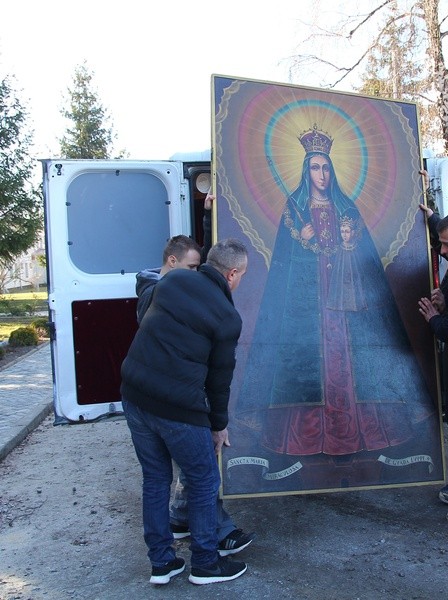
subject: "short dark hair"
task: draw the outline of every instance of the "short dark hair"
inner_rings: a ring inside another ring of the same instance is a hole
[[[439,221],[436,226],[437,233],[439,233],[446,229],[448,229],[448,216],[446,216]]]
[[[247,247],[237,239],[229,238],[218,242],[211,248],[207,256],[207,263],[222,273],[225,273],[235,268],[241,271],[247,260]]]
[[[167,262],[169,256],[173,255],[178,260],[182,260],[185,256],[189,250],[195,250],[201,255],[201,249],[197,242],[193,239],[187,236],[183,235],[177,235],[170,238],[163,252],[163,265]]]

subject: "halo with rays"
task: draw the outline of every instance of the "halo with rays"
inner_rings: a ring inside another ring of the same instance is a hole
[[[416,211],[419,198],[419,180],[418,139],[406,113],[406,104],[335,92],[260,82],[240,81],[234,86],[230,86],[223,95],[220,106],[225,106],[218,121],[218,157],[232,156],[232,161],[220,164],[220,172],[228,183],[226,194],[238,198],[250,194],[252,201],[245,215],[271,249],[287,196],[298,186],[305,152],[298,138],[315,124],[334,139],[330,154],[340,186],[356,204],[374,238],[376,236],[381,256],[388,253],[398,233],[389,223],[403,222],[403,216],[396,213],[400,209],[394,199],[398,193],[414,199]]]

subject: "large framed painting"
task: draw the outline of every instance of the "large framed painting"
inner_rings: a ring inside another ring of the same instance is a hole
[[[432,283],[430,252],[425,217],[418,205],[423,199],[417,107],[412,103],[380,99],[332,91],[215,75],[212,79],[213,113],[213,170],[217,200],[216,233],[219,239],[230,237],[241,239],[249,249],[249,268],[233,299],[244,321],[230,401],[230,445],[221,456],[222,497],[273,495],[442,483],[444,479],[444,459],[436,344],[429,327],[417,310],[419,298],[430,294]]]

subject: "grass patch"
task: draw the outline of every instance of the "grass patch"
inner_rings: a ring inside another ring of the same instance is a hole
[[[46,301],[48,297],[47,292],[19,292],[21,293],[16,293],[0,294],[0,298],[6,300],[42,300]]]
[[[36,318],[36,313],[44,312],[46,316],[48,309],[48,305],[47,300],[48,296],[46,291],[42,292],[28,292],[4,294],[0,294],[0,325],[0,342],[9,338],[12,331],[22,327],[28,327]]]
[[[47,311],[48,309],[47,299],[48,297],[46,292],[24,292],[20,293],[4,294],[0,295],[0,313],[5,316],[22,317],[35,315],[43,311]]]

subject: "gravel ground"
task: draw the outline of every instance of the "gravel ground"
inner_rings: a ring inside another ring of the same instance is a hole
[[[111,600],[161,598],[179,599],[200,598],[299,598],[303,600],[425,600],[448,597],[447,507],[438,500],[438,486],[417,486],[408,488],[249,499],[227,500],[226,505],[240,527],[258,532],[255,542],[238,556],[249,564],[248,573],[233,582],[195,587],[187,581],[188,569],[167,586],[149,585],[150,570],[141,530],[140,471],[124,420],[111,420],[90,424],[54,427],[50,416],[0,464],[0,599],[5,600]],[[179,554],[189,561],[188,541],[176,542]]]

